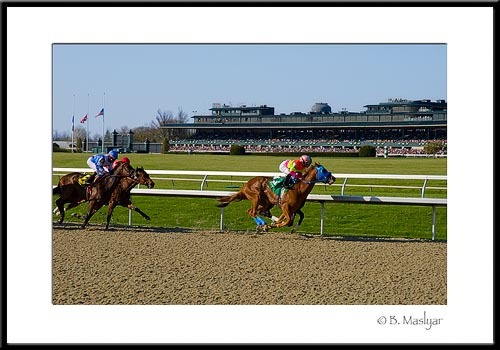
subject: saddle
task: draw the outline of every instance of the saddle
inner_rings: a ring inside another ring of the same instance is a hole
[[[89,178],[94,174],[88,174],[78,179],[78,183],[86,190],[86,200],[88,201],[90,198],[91,193],[92,189],[92,183],[90,183],[88,182]]]
[[[291,188],[285,186],[285,178],[278,176],[276,177],[275,177],[269,181],[269,185],[272,191],[277,195],[278,199],[277,205],[279,206],[281,205],[280,203],[281,199],[286,192],[290,189],[294,187],[293,186],[296,182],[297,181],[292,182],[291,187]]]

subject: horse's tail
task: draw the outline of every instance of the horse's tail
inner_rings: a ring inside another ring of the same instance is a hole
[[[53,188],[53,195],[60,194],[61,194],[61,189],[59,185],[58,185],[54,187]]]
[[[225,207],[234,201],[240,201],[248,198],[240,191],[232,195],[223,197],[216,199],[220,202],[217,205],[217,207]]]

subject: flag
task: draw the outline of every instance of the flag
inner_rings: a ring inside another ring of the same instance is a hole
[[[103,115],[104,115],[104,108],[102,108],[99,113],[94,117],[97,117]]]
[[[82,118],[80,122],[81,123],[85,123],[87,120],[87,114],[85,114]]]
[[[72,133],[74,130],[74,114],[72,117]]]

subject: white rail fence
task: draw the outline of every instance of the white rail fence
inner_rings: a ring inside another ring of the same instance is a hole
[[[436,236],[436,207],[447,207],[447,198],[424,198],[427,189],[446,190],[444,186],[428,186],[429,180],[447,181],[447,175],[402,175],[380,174],[333,174],[338,180],[343,179],[341,186],[341,195],[309,194],[306,200],[321,203],[320,234],[324,234],[325,203],[344,203],[390,205],[431,206],[433,210],[431,232],[433,241]],[[236,172],[214,171],[191,171],[169,170],[145,170],[151,175],[169,175],[199,176],[199,178],[164,177],[158,178],[150,177],[155,180],[162,180],[179,181],[200,181],[200,190],[149,189],[137,187],[131,190],[132,195],[202,198],[216,198],[233,194],[235,191],[222,191],[206,190],[209,181],[227,183],[244,183],[248,180],[234,180],[233,177],[244,177],[248,178],[256,176],[283,176],[283,173],[263,172]],[[396,197],[374,196],[353,196],[345,195],[345,191],[348,186],[359,187],[377,187],[413,189],[419,189],[421,193],[420,197]],[[349,179],[379,179],[402,180],[421,180],[423,185],[413,186],[348,184]],[[53,168],[53,176],[60,176],[73,172],[91,173],[89,168]],[[221,209],[219,230],[224,231],[224,208]],[[231,179],[209,179],[209,177],[228,177]],[[132,211],[129,211],[129,226],[132,222]]]

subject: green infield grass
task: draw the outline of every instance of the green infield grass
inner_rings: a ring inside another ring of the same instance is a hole
[[[325,205],[324,236],[365,237],[377,238],[381,237],[431,239],[432,208],[417,206],[342,204]],[[132,226],[136,225],[169,229],[190,229],[219,230],[220,210],[215,199],[132,196],[133,203],[152,218],[148,222],[136,213],[132,213]],[[132,167],[142,166],[147,170],[167,170],[279,172],[278,165],[285,157],[278,155],[245,155],[181,154],[142,154],[130,153],[125,155],[131,160]],[[409,175],[447,175],[447,158],[364,158],[314,157],[312,161],[320,163],[334,174],[386,174]],[[349,179],[344,195],[420,197],[423,180]],[[251,206],[247,200],[230,204],[224,211],[225,230],[254,232],[255,224],[245,211]],[[176,189],[199,189],[203,176],[167,175],[151,175],[155,183],[155,188]],[[303,209],[305,218],[298,232],[305,234],[320,234],[321,204],[308,201]],[[54,152],[52,162],[52,168],[87,168],[86,160],[90,154]],[[211,176],[203,189],[236,191],[248,178]],[[438,207],[436,211],[436,240],[447,240],[447,207]],[[430,180],[426,185],[425,198],[447,198],[446,181]],[[110,227],[128,225],[129,210],[118,206],[114,211]],[[344,178],[339,178],[334,186],[316,185],[312,193],[340,195]],[[108,207],[103,207],[92,218],[90,224],[105,224]],[[86,203],[68,211],[65,222],[82,222],[68,214],[74,212],[83,215],[88,207]],[[52,185],[56,184],[60,174],[52,174]],[[273,230],[279,232],[290,232],[290,227]],[[274,215],[279,216],[279,207],[271,209]],[[57,196],[52,196],[52,205],[54,209]],[[57,221],[57,216],[53,215],[53,221]],[[216,182],[223,179],[227,182]]]

